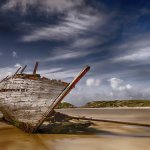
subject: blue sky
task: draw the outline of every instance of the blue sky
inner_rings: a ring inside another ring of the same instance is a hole
[[[77,105],[82,105],[88,101],[95,100],[133,99],[150,99],[150,86],[149,88],[150,69],[150,1],[146,0],[102,0],[41,0],[1,0],[0,5],[0,79],[15,72],[16,68],[20,66],[28,65],[28,72],[32,72],[35,61],[40,61],[39,71],[40,74],[51,79],[55,78],[64,80],[70,82],[75,75],[86,65],[91,66],[91,70],[81,81],[65,100]]]

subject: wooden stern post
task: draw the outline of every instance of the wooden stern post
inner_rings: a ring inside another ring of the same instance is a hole
[[[79,81],[90,69],[90,67],[88,66],[86,66],[73,80],[64,90],[55,100],[48,109],[48,111],[46,111],[41,120],[39,120],[38,124],[33,128],[32,132],[36,132],[38,129],[40,127],[47,117],[48,116],[50,116],[53,112],[56,107],[64,98],[75,86]]]
[[[38,62],[36,62],[34,69],[33,74],[36,75],[36,73],[38,66]]]

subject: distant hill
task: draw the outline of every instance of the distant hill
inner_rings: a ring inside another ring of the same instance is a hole
[[[89,102],[85,105],[82,107],[89,108],[97,108],[112,107],[150,107],[150,100],[117,100],[113,101],[97,101]]]
[[[61,102],[56,108],[56,109],[69,108],[75,108],[75,106],[67,102]]]

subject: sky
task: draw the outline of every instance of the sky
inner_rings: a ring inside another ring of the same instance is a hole
[[[73,90],[65,99],[65,101],[70,102],[76,105],[82,105],[89,101],[103,100],[146,99],[150,99],[150,26],[150,1],[146,0],[74,0],[4,0],[0,0],[0,77],[1,79],[8,75],[14,74],[18,67],[26,65],[28,66],[26,72],[30,74],[33,70],[35,62],[39,61],[38,73],[51,79],[60,79],[69,82],[87,65],[88,65],[92,68]]]

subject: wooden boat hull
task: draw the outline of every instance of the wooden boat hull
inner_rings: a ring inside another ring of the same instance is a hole
[[[27,124],[32,127],[36,126],[36,125],[43,115],[48,109],[48,108],[67,86],[68,84],[62,82],[50,80],[51,81],[45,81],[33,80],[16,78],[12,78],[0,84],[0,104],[1,110],[7,120],[20,123]]]
[[[37,130],[40,126],[45,120],[47,116],[52,115],[54,109],[63,99],[75,86],[78,81],[86,74],[90,68],[88,66],[80,72],[74,79],[70,84],[69,84],[65,82],[54,80],[42,80],[41,78],[37,79],[20,78],[19,76],[14,76],[16,77],[9,78],[0,83],[0,110],[4,115],[5,119],[12,123],[14,125],[28,132],[36,132]]]

